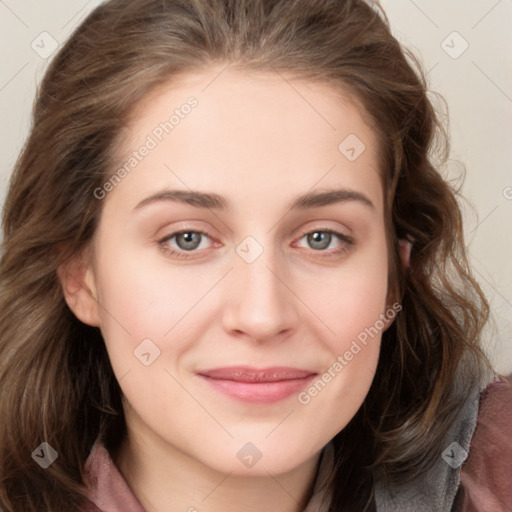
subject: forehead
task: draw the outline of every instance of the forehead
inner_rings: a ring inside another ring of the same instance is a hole
[[[368,189],[378,206],[382,193],[378,169],[377,134],[366,121],[367,115],[352,97],[321,83],[295,79],[276,72],[247,72],[219,66],[180,75],[160,85],[144,97],[131,112],[120,143],[116,149],[116,166],[120,167],[132,160],[129,174],[111,195],[127,194],[133,197],[152,192],[157,187],[164,185],[223,191],[228,194],[275,194],[276,190],[288,191],[292,189],[302,192],[317,187],[339,186]],[[143,146],[151,147],[143,157],[136,155]]]

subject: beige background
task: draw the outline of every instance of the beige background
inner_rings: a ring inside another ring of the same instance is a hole
[[[512,46],[510,42],[510,28],[512,24],[512,2],[505,0],[483,0],[476,2],[461,0],[382,0],[396,37],[420,56],[428,73],[431,90],[441,93],[448,102],[453,163],[447,171],[452,176],[458,175],[457,161],[464,163],[467,173],[462,191],[467,200],[464,204],[466,241],[469,247],[475,274],[490,299],[496,326],[487,330],[486,341],[488,351],[498,371],[512,373],[512,271],[512,174],[511,170],[512,124]],[[2,205],[10,172],[28,132],[30,113],[36,85],[41,78],[53,47],[63,43],[71,32],[99,1],[43,0],[0,0],[0,200]]]

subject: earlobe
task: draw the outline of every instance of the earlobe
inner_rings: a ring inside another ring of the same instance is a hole
[[[80,254],[60,266],[57,270],[57,274],[61,284],[66,302],[71,310],[80,321],[92,326],[100,326],[99,311],[99,305],[94,274],[92,266],[84,254]]]

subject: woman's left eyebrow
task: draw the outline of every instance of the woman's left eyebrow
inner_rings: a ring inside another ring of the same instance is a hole
[[[213,193],[189,190],[162,190],[142,200],[135,206],[134,211],[138,210],[150,204],[163,201],[175,202],[187,204],[198,208],[222,210],[231,209],[231,205],[228,199],[223,196]],[[354,190],[338,188],[306,193],[294,199],[289,206],[289,210],[304,210],[328,205],[336,203],[356,201],[372,209],[376,208],[371,200],[364,194]]]
[[[295,199],[290,206],[290,210],[301,210],[319,207],[341,202],[355,201],[360,203],[373,209],[375,209],[373,202],[364,194],[354,190],[337,188],[339,189],[330,189],[322,191],[307,193]]]

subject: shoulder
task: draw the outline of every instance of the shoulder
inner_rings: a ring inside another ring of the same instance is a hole
[[[462,468],[457,511],[466,512],[499,512],[512,511],[512,376],[501,378],[497,381],[489,384],[481,394],[476,427],[471,441],[468,458]]]

